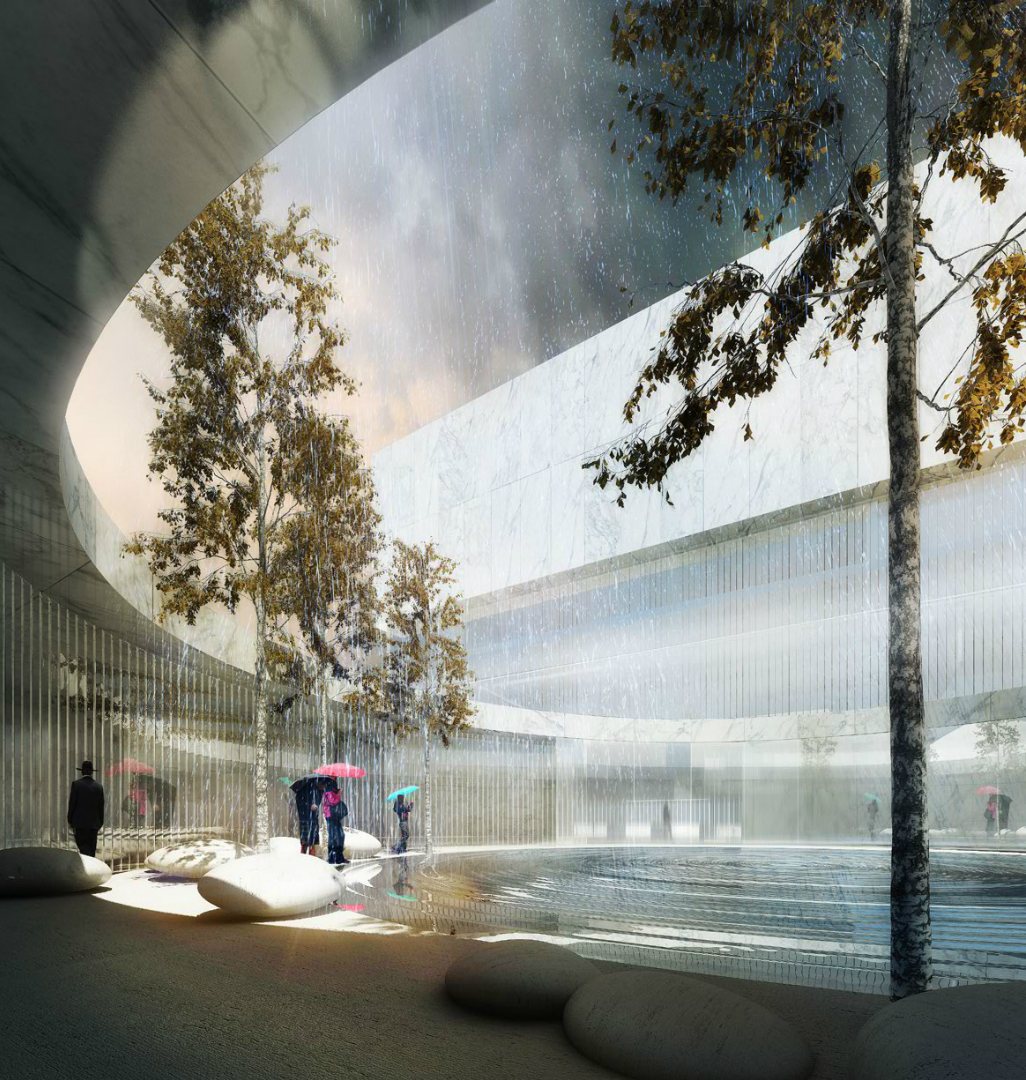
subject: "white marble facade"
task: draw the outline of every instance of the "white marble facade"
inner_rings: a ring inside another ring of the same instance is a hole
[[[876,484],[888,477],[883,347],[872,345],[872,323],[858,352],[839,346],[827,367],[805,356],[783,375],[771,395],[753,404],[750,416],[756,439],[742,442],[740,409],[717,414],[717,429],[697,455],[676,467],[671,475],[672,507],[654,492],[632,493],[626,511],[618,509],[580,466],[625,433],[620,407],[681,296],[660,301],[378,452],[373,461],[386,529],[411,542],[432,539],[458,562],[464,596],[469,599],[782,509]],[[1020,169],[996,207],[984,207],[970,187],[935,176],[928,188],[926,214],[936,222],[936,243],[955,255],[1003,232],[1026,198],[1026,179]],[[920,387],[932,395],[967,345],[973,326],[966,296],[926,326],[920,344]],[[927,255],[919,299],[920,311],[928,311],[952,285],[948,273]],[[926,468],[942,461],[934,446],[939,415],[922,405],[923,463]],[[753,265],[772,265],[793,250],[797,236],[791,233],[747,257]],[[644,415],[656,419],[672,399],[652,398]],[[995,144],[994,157],[1016,158]]]

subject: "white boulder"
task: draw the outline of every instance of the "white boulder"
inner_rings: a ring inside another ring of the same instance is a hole
[[[108,881],[112,872],[107,864],[98,859],[66,849],[36,847],[9,848],[0,852],[0,896],[39,896],[93,890]]]
[[[297,855],[301,854],[301,848],[300,841],[293,837],[278,836],[270,838],[268,842],[268,850],[274,854],[293,854]]]
[[[382,850],[382,845],[379,839],[365,832],[354,829],[346,829],[343,852],[346,859],[361,859],[370,858],[378,854]]]
[[[335,871],[322,860],[308,855],[300,855],[267,853],[241,858],[219,866],[199,879],[197,887],[201,896],[210,903],[229,913],[254,918],[271,918],[292,916],[325,909],[340,898],[341,880]]]
[[[149,855],[146,860],[147,866],[162,873],[185,878],[198,879],[218,866],[254,854],[253,849],[232,841],[220,839],[198,841],[160,848]]]

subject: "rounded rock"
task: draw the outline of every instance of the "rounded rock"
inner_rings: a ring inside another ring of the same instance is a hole
[[[278,836],[270,838],[268,842],[268,849],[271,853],[280,855],[287,854],[301,854],[301,848],[300,841],[293,837]]]
[[[149,855],[146,860],[146,866],[165,874],[197,880],[220,865],[254,854],[253,849],[241,844],[222,839],[211,839],[160,848]]]
[[[108,882],[112,873],[111,868],[101,860],[66,849],[36,847],[9,848],[0,852],[0,896],[42,896],[93,890]]]
[[[333,869],[320,859],[306,855],[282,855],[271,853],[250,856],[232,861],[216,868],[198,880],[197,887],[200,895],[211,904],[231,914],[254,918],[278,918],[304,914],[327,908],[339,899],[341,887],[340,878]]]
[[[648,970],[601,975],[582,986],[569,1000],[562,1018],[569,1041],[590,1060],[636,1080],[803,1080],[812,1072],[814,1058],[807,1044],[789,1023],[756,1002],[709,983],[668,972]]]
[[[381,842],[374,836],[360,830],[346,828],[343,852],[346,859],[358,859],[371,858],[380,852],[382,848]]]
[[[848,1075],[859,1080],[952,1080],[978,1076],[987,1080],[1009,1080],[1022,1078],[1026,1059],[1026,1034],[1013,1019],[1026,1011],[1026,984],[1019,982],[982,984],[934,990],[886,1005],[865,1025],[856,1038]]]
[[[519,940],[487,944],[451,964],[445,978],[445,986],[449,997],[467,1009],[513,1019],[559,1019],[570,996],[583,984],[599,975],[599,969],[590,961],[562,947],[544,942]]]

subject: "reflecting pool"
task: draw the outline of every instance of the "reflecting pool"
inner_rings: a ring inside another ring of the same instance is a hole
[[[583,955],[665,968],[887,993],[888,957],[889,854],[886,849],[767,847],[609,847],[467,851],[387,859],[347,874],[349,892],[360,897],[370,915],[436,931],[480,934],[517,932],[561,938]],[[1026,978],[1026,856],[1002,852],[935,850],[932,855],[932,900],[935,974],[938,984]]]

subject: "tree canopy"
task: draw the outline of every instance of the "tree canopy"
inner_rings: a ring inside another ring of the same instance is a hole
[[[384,590],[384,618],[387,636],[383,660],[385,693],[399,729],[424,728],[428,736],[436,736],[447,746],[451,736],[466,728],[474,712],[469,689],[472,678],[462,637],[463,613],[460,597],[455,591],[455,562],[440,553],[433,543],[412,544],[396,539],[393,543],[393,555]]]
[[[287,518],[297,512],[310,489],[307,480],[321,444],[332,439],[330,428],[313,406],[316,397],[341,387],[352,393],[356,385],[336,366],[336,351],[345,343],[342,329],[327,317],[329,303],[338,298],[325,255],[334,241],[308,224],[309,209],[290,206],[284,226],[262,219],[262,185],[269,168],[260,162],[204,210],[172,243],[133,300],[142,316],[164,340],[170,354],[169,387],[146,383],[156,409],[156,423],[149,436],[151,476],[159,476],[171,504],[158,515],[167,532],[134,538],[128,550],[148,555],[162,598],[161,618],[176,614],[191,622],[208,603],[221,603],[234,612],[242,595],[272,601],[266,565],[260,566],[260,543],[274,546]],[[279,323],[274,334],[266,323],[273,317]]]
[[[826,362],[838,339],[859,347],[873,306],[886,295],[889,257],[884,217],[886,116],[862,118],[870,134],[854,146],[846,140],[845,116],[865,108],[867,96],[849,75],[855,62],[867,79],[887,80],[881,61],[891,5],[879,0],[830,0],[812,5],[785,0],[715,3],[705,0],[626,3],[612,20],[612,57],[637,76],[619,87],[638,135],[627,138],[629,159],[643,158],[648,192],[708,215],[717,224],[734,224],[768,244],[786,227],[788,210],[832,164],[839,178],[804,226],[794,252],[768,272],[737,260],[690,286],[622,410],[628,424],[638,420],[646,402],[663,386],[678,386],[681,397],[652,429],[629,434],[604,457],[590,462],[600,486],[615,485],[621,506],[630,487],[664,490],[671,465],[693,453],[715,427],[717,408],[752,401],[772,390],[807,326],[817,331],[812,353]],[[1026,380],[1015,354],[1026,318],[1026,259],[1019,243],[1026,228],[1026,212],[1016,215],[1005,234],[969,252],[942,251],[943,231],[921,212],[928,187],[941,174],[973,185],[980,200],[994,203],[1005,189],[1009,176],[988,151],[988,139],[1004,135],[1026,153],[1026,18],[1020,4],[937,0],[919,5],[913,26],[908,101],[924,172],[915,190],[917,267],[933,259],[951,282],[939,304],[917,315],[920,332],[955,297],[971,297],[976,330],[947,386],[919,398],[944,417],[936,445],[970,468],[993,442],[1007,443],[1023,430]],[[747,413],[742,421],[746,439],[754,437]]]

